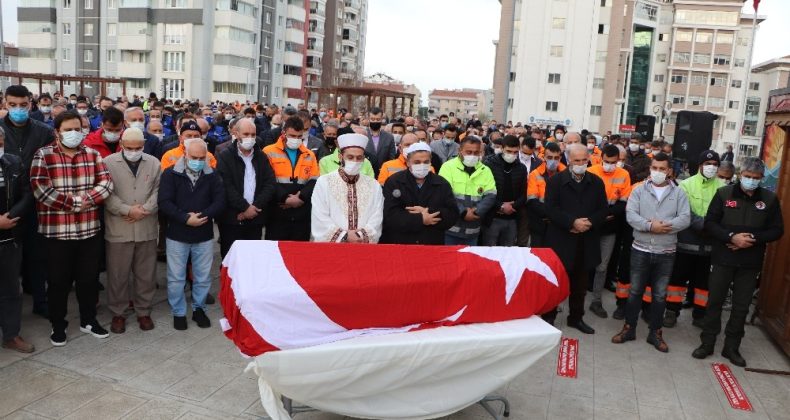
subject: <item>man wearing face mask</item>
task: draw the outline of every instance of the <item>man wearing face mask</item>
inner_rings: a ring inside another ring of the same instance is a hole
[[[449,160],[441,166],[439,174],[449,182],[456,197],[457,205],[461,216],[454,226],[445,233],[445,245],[463,245],[476,246],[481,228],[481,219],[485,217],[489,211],[495,211],[494,207],[497,199],[496,184],[491,169],[481,162],[482,142],[478,137],[469,136],[462,142],[458,157]]]
[[[563,142],[566,133],[566,129],[565,126],[558,124],[557,126],[556,124],[554,131],[553,136],[548,138],[547,141],[550,142]]]
[[[580,134],[576,132],[572,132],[563,136],[563,140],[560,144],[561,149],[564,147],[563,153],[561,157],[561,162],[570,167],[570,146],[576,144],[582,145],[582,138]],[[588,154],[588,162],[589,160],[589,152]]]
[[[341,135],[338,139],[338,147],[342,161],[341,168],[337,171],[321,176],[316,183],[312,199],[311,226],[311,241],[318,242],[377,243],[382,233],[383,199],[381,187],[373,178],[360,174],[365,157],[365,148],[370,140],[365,136],[357,133]]]
[[[704,218],[711,202],[718,189],[725,185],[717,176],[720,159],[719,154],[712,150],[706,150],[699,155],[699,171],[694,175],[680,182],[679,186],[687,195],[691,211],[691,223],[689,227],[679,232],[676,258],[673,273],[668,287],[666,311],[664,325],[669,328],[674,327],[681,310],[684,294],[688,303],[693,303],[692,324],[701,328],[708,300],[708,279],[710,271],[712,243],[710,238],[704,233]]]
[[[329,120],[324,126],[324,130],[320,138],[322,139],[327,150],[330,155],[334,153],[337,148],[338,126],[336,120]]]
[[[105,109],[101,116],[101,127],[87,136],[84,142],[85,146],[90,147],[100,153],[103,158],[119,151],[119,142],[124,126],[124,116],[123,112],[113,107]]]
[[[409,170],[399,172],[388,178],[383,188],[384,200],[384,231],[380,243],[396,244],[444,245],[446,230],[455,225],[459,217],[458,206],[450,185],[444,178],[433,173],[431,165],[431,148],[426,144],[418,141],[406,149],[406,162]]]
[[[632,168],[632,182],[635,184],[644,180],[649,176],[651,160],[645,153],[643,149],[643,140],[640,134],[636,133],[633,133],[628,145],[628,153],[626,159],[626,164]]]
[[[303,144],[314,153],[319,162],[324,157],[328,155],[329,153],[322,140],[314,135],[310,135],[308,128],[303,132]],[[307,128],[311,127],[311,121],[310,112],[303,110],[298,112],[298,116],[303,120],[303,125]]]
[[[406,124],[399,122],[397,122],[392,124],[391,128],[391,132],[394,138],[394,143],[396,147],[399,145],[402,138],[405,133],[406,135]]]
[[[114,102],[110,98],[102,96],[99,100],[97,109],[93,111],[93,115],[89,111],[89,118],[91,126],[91,131],[95,131],[99,129],[103,124],[104,120],[103,115],[108,109],[113,108]]]
[[[143,152],[149,155],[159,158],[162,154],[162,144],[159,138],[146,131],[145,122],[145,115],[141,107],[129,107],[124,112],[124,128],[136,128],[143,132],[145,139],[145,143]]]
[[[55,137],[52,129],[45,124],[30,118],[31,95],[28,89],[22,85],[13,85],[6,88],[3,104],[4,108],[7,112],[6,116],[0,120],[0,127],[5,131],[5,153],[20,157],[24,168],[30,168],[35,152],[40,148],[53,142]],[[25,290],[33,295],[33,312],[44,317],[48,317],[46,286],[46,252],[44,248],[44,237],[38,233],[36,210],[32,207],[27,214],[22,215],[23,231],[22,246],[23,251],[22,268],[23,286]],[[24,187],[30,189],[29,184]]]
[[[602,153],[602,163],[590,167],[588,171],[597,176],[603,181],[605,186],[609,210],[604,223],[600,229],[601,238],[600,242],[601,256],[601,261],[595,269],[593,284],[593,299],[588,309],[596,315],[602,318],[609,317],[602,305],[602,293],[606,279],[607,270],[616,242],[616,235],[620,228],[625,215],[626,204],[630,194],[631,186],[630,177],[627,171],[617,166],[619,159],[619,149],[611,144],[604,146]]]
[[[738,182],[718,190],[709,206],[705,219],[705,229],[713,238],[712,265],[709,301],[700,336],[701,344],[691,356],[702,359],[713,353],[716,339],[721,330],[721,309],[728,292],[732,287],[732,307],[730,317],[725,329],[724,347],[721,354],[735,365],[745,367],[746,361],[738,350],[745,332],[744,325],[763,264],[767,244],[780,239],[784,232],[782,210],[776,194],[760,186],[766,169],[764,163],[759,158],[746,158],[742,164]]]
[[[124,315],[130,301],[134,302],[134,309],[140,329],[144,331],[153,329],[154,325],[150,316],[153,297],[156,289],[156,270],[158,223],[158,196],[160,177],[160,162],[153,156],[144,152],[146,140],[141,129],[132,126],[123,132],[120,143],[121,150],[107,157],[105,162],[114,184],[113,194],[106,200],[104,210],[106,253],[108,310],[112,313],[111,332],[118,334],[125,332],[126,320]]]
[[[66,307],[70,291],[75,283],[80,316],[80,330],[97,338],[107,338],[110,334],[96,321],[96,304],[98,300],[98,278],[100,263],[97,257],[102,253],[102,238],[100,234],[100,207],[113,191],[113,183],[99,152],[83,145],[83,136],[80,117],[74,112],[63,112],[56,120],[57,142],[39,149],[36,153],[31,166],[30,179],[38,215],[38,230],[45,238],[45,251],[47,255],[49,316],[53,331],[49,339],[54,347],[66,345]]]
[[[396,173],[407,169],[406,150],[413,144],[418,142],[417,136],[412,133],[408,133],[403,136],[403,139],[398,146],[398,156],[397,158],[384,163],[381,168],[378,178],[378,182],[382,185],[384,185],[387,179]]]
[[[533,247],[544,247],[546,228],[549,222],[545,206],[545,193],[546,181],[557,174],[566,170],[566,166],[560,162],[561,150],[557,143],[547,143],[544,156],[545,161],[529,174],[527,178],[527,196],[528,228],[530,237],[529,241],[529,245]]]
[[[725,185],[729,185],[733,183],[735,168],[731,161],[721,161],[717,174],[717,178],[719,178]]]
[[[456,141],[458,130],[454,125],[448,125],[443,130],[443,137],[439,140],[434,140],[431,144],[432,152],[437,155],[443,164],[446,162],[450,161],[459,155],[460,146]]]
[[[491,156],[485,161],[485,165],[489,167],[494,177],[497,193],[494,208],[483,221],[482,246],[515,246],[517,242],[517,234],[518,230],[517,221],[521,213],[526,211],[525,205],[526,201],[525,188],[527,177],[527,171],[525,167],[519,160],[519,139],[514,136],[505,136],[503,140],[503,150],[501,154]]]
[[[223,181],[227,205],[218,220],[220,236],[220,251],[223,259],[235,240],[260,240],[265,222],[264,210],[268,208],[273,197],[275,184],[274,174],[268,160],[256,143],[256,125],[248,120],[240,120],[234,128],[238,137],[229,147],[219,153],[217,171]]]
[[[38,109],[30,114],[30,118],[40,121],[53,128],[54,124],[52,113],[52,97],[48,94],[45,93],[39,96],[37,105]]]
[[[202,133],[198,124],[192,120],[184,120],[185,122],[181,124],[180,133],[178,138],[179,142],[178,146],[164,153],[161,162],[162,172],[176,164],[185,154],[185,144],[187,140],[194,139],[202,139]],[[208,151],[206,161],[208,166],[212,168],[216,168],[216,160],[214,156],[211,152]]]
[[[184,154],[174,165],[162,173],[158,200],[160,212],[167,217],[167,225],[166,234],[168,299],[174,319],[174,329],[179,330],[187,330],[185,288],[187,273],[187,262],[191,257],[192,269],[192,319],[201,328],[208,328],[211,324],[205,313],[206,301],[211,284],[210,270],[212,265],[214,237],[213,222],[221,213],[225,206],[225,195],[222,180],[216,172],[206,163],[208,152],[206,143],[200,138],[191,138],[185,141]],[[195,129],[193,121],[182,126],[182,131]]]
[[[367,153],[375,158],[371,163],[373,164],[374,173],[378,176],[379,170],[382,164],[396,157],[396,149],[393,135],[383,130],[382,131],[383,119],[383,111],[379,108],[375,107],[370,110],[369,116],[369,122],[367,134],[369,139],[366,149]]]
[[[274,197],[268,210],[269,214],[266,225],[265,240],[275,240],[308,241],[310,237],[310,223],[311,201],[316,181],[319,176],[319,168],[318,163],[313,152],[306,148],[303,143],[303,133],[305,129],[302,119],[295,115],[286,120],[283,126],[282,134],[277,142],[264,148],[263,152],[267,157],[274,172],[276,183]]]
[[[570,282],[569,313],[566,324],[586,334],[594,334],[595,330],[584,322],[584,300],[589,279],[589,272],[599,264],[601,259],[600,242],[600,230],[609,213],[604,182],[599,177],[587,172],[589,160],[587,148],[580,144],[568,145],[570,168],[549,179],[546,184],[545,210],[551,223],[547,226],[545,239],[546,245],[555,251],[566,269]],[[544,319],[553,324],[557,308],[543,315]],[[567,137],[574,136],[580,138],[579,133],[570,133]]]

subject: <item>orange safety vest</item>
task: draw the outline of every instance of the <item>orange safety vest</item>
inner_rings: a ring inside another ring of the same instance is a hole
[[[175,165],[178,160],[184,156],[185,152],[185,148],[183,144],[182,144],[177,147],[166,152],[162,157],[160,164],[161,170],[164,171],[169,168]],[[208,165],[212,168],[216,168],[217,160],[211,152],[207,152],[207,156],[206,158]]]
[[[381,166],[379,174],[378,181],[382,186],[389,177],[397,173],[407,169],[406,161],[402,154],[397,158],[386,162]],[[433,167],[429,168],[431,173],[435,173]]]
[[[530,172],[527,182],[527,200],[533,199],[537,199],[543,202],[545,198],[546,180],[548,178],[546,164],[544,161],[538,168]],[[557,173],[564,171],[567,167],[560,162],[558,166]]]
[[[300,144],[296,164],[297,165],[293,166],[286,150],[284,133],[277,142],[264,148],[263,153],[267,155],[271,166],[275,175],[276,182],[280,184],[291,184],[295,183],[303,185],[310,181],[318,178],[320,174],[319,169],[318,162],[313,152],[305,147],[304,144]]]
[[[631,191],[631,184],[629,172],[622,168],[617,168],[611,173],[606,173],[603,169],[603,165],[599,164],[588,167],[588,171],[602,179],[605,185],[606,194],[609,205],[613,205],[618,201],[627,201]]]

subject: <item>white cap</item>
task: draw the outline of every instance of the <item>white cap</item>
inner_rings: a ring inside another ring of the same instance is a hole
[[[432,151],[429,145],[423,142],[418,142],[409,146],[406,150],[406,156],[408,156],[416,152],[430,152]]]
[[[125,129],[122,134],[121,139],[124,140],[133,140],[144,141],[145,139],[143,132],[137,128],[131,127]]]
[[[358,147],[364,150],[367,145],[369,140],[367,136],[359,134],[353,133],[340,135],[337,140],[338,142],[338,146],[341,151],[346,148],[351,147]]]

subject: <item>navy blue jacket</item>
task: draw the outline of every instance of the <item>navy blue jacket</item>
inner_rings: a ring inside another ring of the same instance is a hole
[[[191,243],[198,243],[213,240],[213,222],[222,212],[225,206],[225,194],[221,177],[207,164],[194,186],[185,172],[185,161],[182,157],[173,167],[169,168],[162,174],[159,191],[159,211],[167,217],[168,222],[166,232],[166,238],[180,242]],[[186,224],[189,217],[188,212],[196,212],[209,217],[208,222],[199,227],[193,227]]]

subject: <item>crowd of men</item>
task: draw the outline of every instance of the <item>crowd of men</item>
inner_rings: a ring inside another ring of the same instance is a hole
[[[216,225],[222,258],[236,240],[258,240],[480,246],[525,246],[553,248],[571,279],[567,324],[588,335],[596,332],[584,321],[586,292],[593,292],[587,310],[602,318],[610,316],[602,301],[603,289],[614,291],[618,301],[612,317],[626,322],[612,343],[634,341],[640,312],[649,326],[647,341],[662,353],[669,350],[662,329],[675,327],[681,310],[690,308],[694,325],[702,328],[701,345],[692,355],[700,359],[712,354],[726,298],[731,294],[731,313],[722,354],[740,367],[746,364],[738,349],[767,244],[784,234],[780,206],[775,194],[759,186],[765,167],[758,158],[745,159],[735,182],[735,167],[712,150],[702,152],[685,179],[683,162],[671,158],[671,144],[638,136],[568,132],[565,127],[522,126],[443,115],[425,120],[409,116],[390,119],[375,107],[362,114],[277,106],[160,101],[154,96],[141,100],[33,95],[21,84],[6,89],[0,131],[0,280],[3,346],[27,353],[35,348],[20,337],[21,283],[33,299],[33,312],[51,320],[51,344],[62,347],[67,341],[66,303],[73,286],[79,306],[80,331],[103,339],[110,334],[96,319],[99,288],[105,287],[113,334],[124,333],[128,314],[134,313],[142,331],[155,328],[150,315],[156,284],[156,260],[163,257],[167,263],[167,294],[176,330],[188,329],[187,313],[200,328],[211,326],[205,307],[213,301],[210,291]],[[553,325],[558,309],[542,315]],[[99,272],[107,271],[106,286],[99,284]]]

